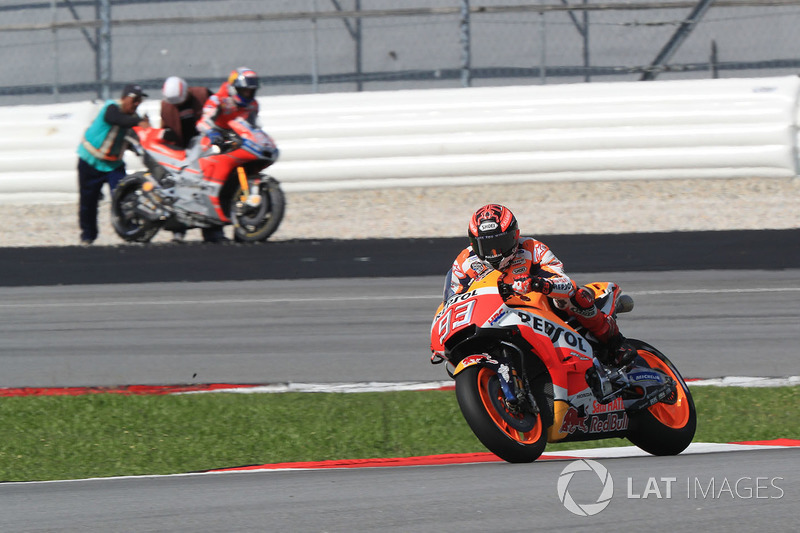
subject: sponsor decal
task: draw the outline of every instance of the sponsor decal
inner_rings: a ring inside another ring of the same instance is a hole
[[[483,231],[489,231],[497,229],[499,227],[497,223],[493,221],[483,221],[479,226],[478,230]]]
[[[475,261],[470,264],[470,268],[479,276],[488,270],[487,266],[482,262],[480,261]]]
[[[538,316],[521,311],[517,311],[518,316],[523,323],[531,327],[532,329],[549,337],[554,345],[560,344],[561,339],[570,347],[581,351],[585,353],[588,352],[587,344],[583,338],[575,333]]]
[[[586,420],[587,416],[579,416],[578,410],[574,407],[570,407],[566,413],[562,424],[560,430],[561,433],[567,433],[571,434],[578,430],[584,433],[588,433],[588,428]]]
[[[564,292],[568,293],[572,290],[572,286],[570,282],[560,281],[562,282],[555,282],[553,285],[553,292]]]
[[[659,383],[663,382],[662,376],[656,373],[650,372],[636,372],[628,374],[629,380],[634,382],[649,381],[655,381]]]
[[[490,317],[488,321],[489,325],[493,325],[505,316],[507,312],[504,308],[500,308]]]
[[[506,383],[510,381],[510,367],[505,364],[501,364],[498,369],[497,371],[498,373]],[[496,361],[492,361],[495,362],[496,364]]]
[[[575,357],[579,359],[587,361],[591,361],[593,358],[590,356],[586,354],[581,353],[574,351],[570,351],[564,359],[566,360],[572,357]]]
[[[611,413],[606,417],[592,416],[589,431],[589,433],[601,433],[624,430],[628,428],[628,419],[627,414],[623,412],[624,413]]]
[[[606,415],[596,415],[594,414],[581,416],[582,408],[570,407],[566,413],[565,417],[560,429],[560,433],[565,433],[572,434],[576,431],[586,434],[591,434],[602,433],[626,430],[628,427],[628,418],[625,412],[616,412]]]
[[[477,295],[477,291],[473,290],[465,293],[455,295],[449,298],[445,304],[442,313],[449,307],[457,303],[467,300],[472,297]]]
[[[540,263],[542,258],[548,250],[549,250],[547,246],[542,243],[537,241],[535,244],[533,249],[535,262]]]
[[[462,359],[459,365],[465,367],[485,361],[492,364],[499,364],[499,362],[491,358],[485,354],[479,354],[477,355],[472,355]]]
[[[601,404],[595,400],[592,404],[592,414],[605,413],[619,411],[624,411],[624,407],[623,400],[620,396],[614,399],[614,400],[607,404]]]

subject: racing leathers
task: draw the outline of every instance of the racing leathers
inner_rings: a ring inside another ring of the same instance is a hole
[[[533,291],[540,292],[553,299],[555,306],[573,317],[601,343],[614,352],[620,351],[624,338],[620,334],[615,318],[599,310],[594,304],[594,292],[585,287],[578,287],[574,281],[564,273],[563,264],[544,243],[528,237],[520,237],[516,252],[507,266],[500,269],[503,273],[502,282],[512,286],[514,291],[522,294]],[[449,289],[445,287],[447,294],[457,294],[465,291],[473,280],[492,268],[489,264],[479,259],[470,245],[458,255],[454,262],[449,275]],[[627,351],[622,356],[629,357]],[[611,354],[612,360],[616,354]]]
[[[256,127],[256,121],[259,111],[259,105],[255,97],[245,106],[239,106],[229,92],[229,83],[223,83],[219,90],[205,101],[201,117],[197,124],[197,130],[212,141],[224,131],[234,130],[232,123],[236,121],[244,121],[252,127]]]
[[[246,162],[261,158],[265,146],[274,147],[274,156],[277,160],[277,149],[270,138],[255,125],[259,109],[258,103],[254,98],[246,105],[240,107],[228,93],[228,84],[223,84],[219,91],[208,98],[203,108],[203,114],[197,125],[197,129],[203,136],[201,143],[205,154],[212,144],[220,144],[224,139],[223,133],[232,132],[238,136],[240,143],[230,147],[228,151],[200,159],[201,169],[205,179],[221,185],[235,168]]]

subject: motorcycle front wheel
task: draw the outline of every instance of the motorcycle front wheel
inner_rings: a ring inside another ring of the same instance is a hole
[[[146,179],[138,174],[133,174],[120,181],[113,193],[111,204],[111,220],[115,231],[124,241],[145,243],[150,241],[160,229],[160,224],[149,220],[138,213],[137,208],[140,201],[139,192]]]
[[[246,198],[240,186],[237,190],[231,202],[231,219],[234,229],[235,240],[239,242],[259,242],[267,240],[277,229],[283,217],[285,208],[285,196],[277,180],[270,177],[264,176],[259,188],[259,196],[256,203],[251,198]],[[255,185],[251,182],[251,188]]]
[[[500,385],[500,380],[495,371],[488,367],[470,366],[455,376],[457,400],[463,415],[471,429],[485,447],[499,457],[510,463],[527,463],[535,461],[544,451],[547,441],[547,433],[540,413],[522,412],[511,407],[506,401]]]
[[[639,448],[651,454],[660,456],[677,455],[687,448],[692,441],[696,430],[697,416],[691,392],[677,369],[667,357],[655,348],[644,342],[628,339],[638,351],[638,356],[648,367],[661,371],[672,379],[677,385],[675,393],[663,401],[635,413],[629,414],[630,422],[627,438]]]

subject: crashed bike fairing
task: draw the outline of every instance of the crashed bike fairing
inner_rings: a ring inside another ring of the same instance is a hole
[[[513,286],[518,291],[514,278],[522,276],[534,276],[548,278],[553,284],[553,291],[548,295],[553,298],[568,298],[574,293],[574,285],[572,281],[563,271],[563,264],[552,252],[546,244],[529,237],[521,237],[519,241],[519,245],[514,257],[508,267],[503,270],[504,275],[503,282]],[[493,268],[480,259],[475,253],[471,246],[467,246],[456,258],[451,269],[449,294],[458,294],[464,292],[475,279]]]
[[[170,172],[172,178],[180,184],[199,187],[205,194],[193,196],[184,207],[189,210],[206,211],[205,203],[209,202],[219,222],[229,223],[230,219],[220,201],[220,193],[227,180],[236,167],[251,161],[263,160],[263,154],[271,152],[274,160],[279,153],[271,136],[243,121],[232,121],[231,128],[242,140],[241,147],[229,152],[218,153],[213,146],[205,145],[197,139],[185,151],[163,142],[163,130],[154,128],[135,128],[142,145],[155,161]]]

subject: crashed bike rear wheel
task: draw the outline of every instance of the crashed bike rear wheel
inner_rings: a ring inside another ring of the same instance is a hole
[[[535,461],[544,451],[547,440],[547,435],[542,419],[541,413],[521,412],[512,409],[504,399],[497,373],[491,368],[479,366],[471,366],[456,375],[456,396],[463,415],[472,430],[481,442],[492,452],[506,461],[513,463],[526,463]]]
[[[645,342],[629,339],[637,349],[639,358],[648,366],[669,376],[677,385],[676,392],[664,401],[655,404],[646,409],[629,415],[630,419],[628,438],[635,445],[648,453],[661,456],[679,454],[689,446],[695,434],[697,419],[696,411],[691,392],[677,369],[666,356]]]
[[[140,199],[138,193],[146,179],[138,174],[133,174],[123,179],[114,190],[111,203],[111,221],[115,231],[124,241],[145,243],[150,241],[160,229],[159,224],[143,217],[135,210]]]

